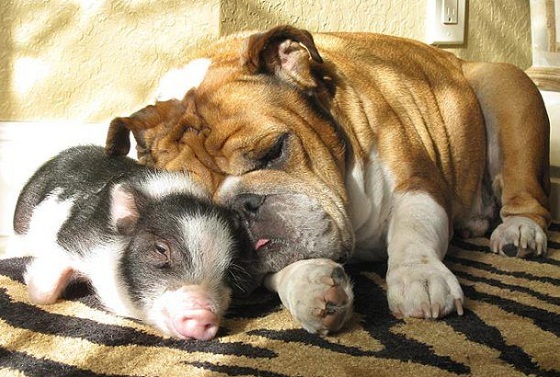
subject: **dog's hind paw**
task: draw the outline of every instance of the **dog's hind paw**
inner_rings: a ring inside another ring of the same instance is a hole
[[[339,331],[352,315],[353,307],[353,298],[352,285],[349,278],[340,264],[327,259],[312,259],[295,262],[267,279],[265,284],[271,289],[277,291],[282,301],[302,327],[311,333],[318,333],[324,335],[334,332]]]
[[[490,245],[493,252],[498,254],[510,256],[525,257],[534,254],[538,256],[545,255],[547,250],[547,236],[544,230],[535,222],[529,218],[518,216],[513,216],[505,219],[503,223],[498,226],[493,232],[490,239]]]

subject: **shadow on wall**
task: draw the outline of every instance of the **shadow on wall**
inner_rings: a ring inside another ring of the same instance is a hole
[[[309,21],[310,14],[304,8],[311,7],[306,2],[298,1],[295,5],[298,9],[293,9],[291,14],[279,8],[281,3],[286,3],[291,1],[280,2],[276,1],[242,0],[232,0],[230,1],[223,1],[221,5],[221,13],[220,36],[224,36],[236,33],[243,30],[264,30],[282,24],[291,24],[298,27],[315,29],[309,25]],[[302,18],[298,16],[293,16],[299,11],[308,18]],[[366,1],[361,3],[368,3]]]
[[[421,39],[424,34],[425,8],[427,0],[412,2],[404,0],[387,1],[369,0],[347,0],[343,1],[331,0],[306,1],[296,0],[223,0],[221,6],[221,24],[220,35],[227,35],[243,30],[263,30],[282,24],[288,24],[314,31],[361,31],[378,32],[412,38]]]
[[[219,0],[191,0],[187,2],[175,0],[147,1],[95,1],[60,0],[51,2],[22,2],[8,1],[0,7],[0,21],[2,25],[0,60],[0,120],[7,121],[57,120],[68,119],[92,122],[104,121],[114,116],[132,112],[145,103],[161,75],[182,60],[186,52],[202,38],[218,36]]]
[[[468,23],[467,27],[468,35],[466,48],[453,50],[459,57],[469,60],[487,60],[509,62],[517,65],[523,69],[527,69],[532,63],[531,50],[531,36],[529,6],[527,0],[513,0],[508,2],[471,0],[468,4]]]
[[[13,56],[13,48],[12,35],[10,27],[11,23],[5,21],[9,21],[9,16],[11,13],[12,2],[7,2],[0,7],[0,20],[1,24],[0,33],[0,103],[2,107],[2,111],[0,113],[0,121],[9,119],[12,112],[12,106],[11,97],[9,92],[12,80],[12,67],[11,56]]]
[[[286,23],[314,31],[323,30],[370,31],[421,39],[424,35],[425,14],[428,0],[414,1],[345,0],[342,6],[338,0],[159,0],[88,1],[82,0],[58,0],[37,2],[7,1],[0,7],[0,23],[2,27],[0,42],[0,121],[19,121],[71,120],[79,122],[104,122],[115,116],[128,114],[153,101],[151,94],[162,74],[185,63],[190,49],[210,39],[244,30],[264,29]],[[530,35],[527,0],[510,0],[505,6],[501,0],[469,0],[469,48],[453,49],[454,53],[466,59],[508,61],[523,68],[530,66]]]
[[[295,0],[222,0],[220,34],[227,35],[242,30],[255,30],[264,29],[280,24],[287,23],[313,31],[365,31],[382,33],[420,40],[424,40],[426,15],[430,1],[426,0],[417,1],[395,0],[391,1],[361,0],[345,0],[344,2],[332,0],[304,1]],[[467,0],[467,11],[466,44],[448,50],[462,58],[472,60],[509,62],[525,69],[531,66],[531,38],[529,4],[528,0],[512,0],[505,2],[498,0]]]
[[[274,8],[273,1],[214,0],[104,1],[57,0],[50,2],[26,2],[6,1],[0,8],[0,121],[48,121],[71,120],[79,122],[102,122],[118,115],[129,114],[153,100],[150,96],[162,74],[184,63],[190,48],[209,39],[243,30],[260,29],[295,21]],[[303,19],[297,25],[306,27]]]

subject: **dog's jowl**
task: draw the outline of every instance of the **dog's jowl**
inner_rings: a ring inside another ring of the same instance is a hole
[[[170,98],[175,93],[159,93],[164,101],[113,122],[106,147],[114,154],[127,150],[129,131],[136,137],[141,161],[163,168],[191,172],[213,191],[215,200],[238,211],[257,252],[260,272],[274,272],[264,283],[277,292],[296,318],[308,331],[325,333],[336,330],[349,318],[352,304],[351,285],[337,261],[388,259],[387,292],[390,310],[399,317],[435,318],[462,311],[464,299],[458,280],[442,262],[453,232],[465,237],[484,235],[496,218],[502,222],[491,234],[491,246],[495,253],[520,256],[546,254],[546,229],[550,219],[547,200],[549,189],[549,122],[538,89],[522,71],[513,65],[464,61],[447,52],[415,41],[372,33],[311,33],[284,25],[262,33],[228,38],[192,53],[194,61],[182,71],[192,84],[182,89],[183,98]]]

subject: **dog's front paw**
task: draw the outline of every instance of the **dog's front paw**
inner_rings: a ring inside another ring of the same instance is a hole
[[[463,312],[463,306],[464,296],[458,280],[446,266],[439,260],[435,259],[411,263],[403,263],[389,268],[387,275],[387,292],[389,307],[396,317],[435,318],[443,317],[455,311],[461,316]]]
[[[524,257],[533,254],[540,256],[546,254],[547,248],[547,236],[544,230],[535,222],[531,219],[519,216],[513,216],[505,219],[503,223],[498,226],[493,232],[491,236],[490,243],[493,252],[503,255],[511,256]]]
[[[341,265],[327,259],[312,259],[295,262],[267,279],[264,283],[271,289],[277,291],[283,303],[290,311],[296,320],[300,322],[303,328],[312,333],[326,334],[340,330],[351,316],[353,307],[353,298],[352,285],[349,278]]]

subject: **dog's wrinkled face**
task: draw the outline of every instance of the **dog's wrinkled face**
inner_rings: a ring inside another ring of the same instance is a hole
[[[150,106],[127,118],[117,118],[112,122],[107,143],[107,150],[122,153],[123,140],[132,131],[139,145],[140,161],[162,168],[190,172],[212,190],[216,201],[236,210],[247,228],[260,262],[258,269],[262,272],[274,272],[297,260],[316,257],[344,260],[353,249],[353,234],[346,210],[347,201],[344,184],[346,146],[341,135],[316,94],[320,83],[312,69],[313,64],[319,64],[321,60],[309,34],[288,28],[252,36],[245,43],[240,55],[213,62],[199,86],[189,91],[181,101],[173,100]]]

